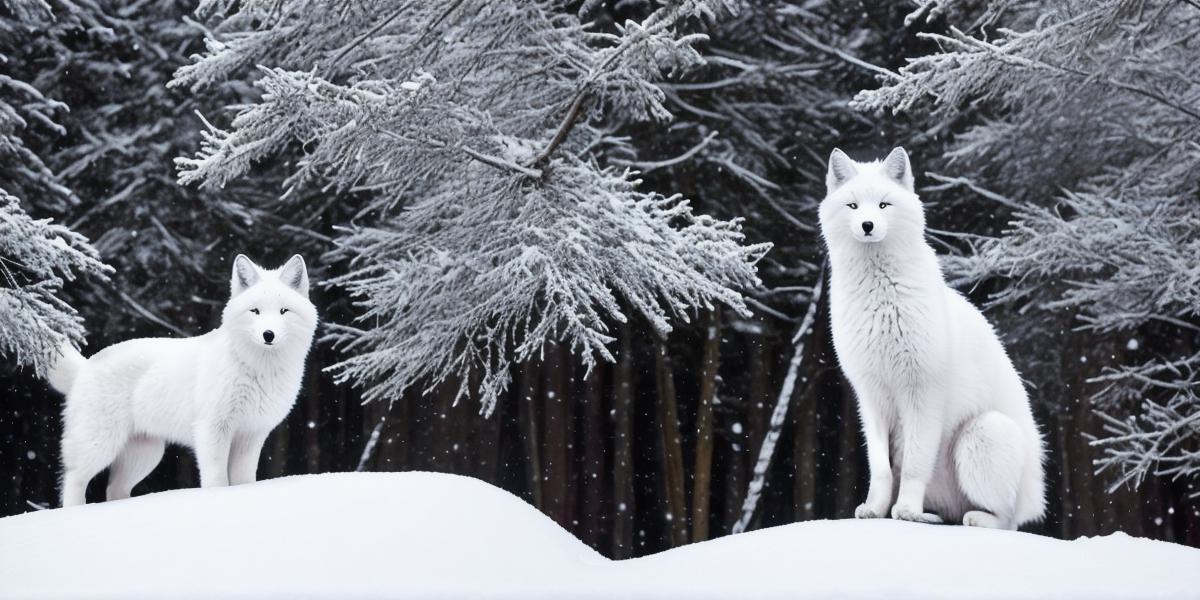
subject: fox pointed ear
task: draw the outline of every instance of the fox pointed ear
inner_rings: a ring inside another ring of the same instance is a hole
[[[884,161],[884,170],[887,176],[903,186],[910,191],[914,191],[914,180],[908,155],[903,147],[896,147],[888,156]]]
[[[857,169],[853,161],[843,152],[839,149],[835,148],[832,152],[828,164],[828,168],[826,181],[827,185],[827,193],[831,193],[851,179],[857,174]]]
[[[280,279],[284,284],[302,294],[307,295],[309,290],[309,281],[305,262],[301,255],[297,254],[292,256],[285,265],[280,268],[279,275]]]
[[[240,253],[234,260],[231,283],[231,293],[235,296],[258,282],[260,278],[259,269],[249,258]]]

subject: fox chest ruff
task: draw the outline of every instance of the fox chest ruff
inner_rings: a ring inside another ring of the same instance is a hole
[[[201,393],[200,403],[208,409],[208,417],[218,421],[236,423],[243,428],[272,428],[284,419],[294,406],[303,378],[304,360],[287,359],[283,357],[267,357],[263,360],[254,360],[249,357],[231,356],[228,362],[214,379],[223,383]]]
[[[889,396],[926,391],[937,382],[938,373],[948,364],[947,340],[948,335],[940,274],[935,281],[926,274],[916,272],[883,255],[854,257],[833,262],[831,278],[831,320],[833,340],[841,365],[853,385],[870,387]]]

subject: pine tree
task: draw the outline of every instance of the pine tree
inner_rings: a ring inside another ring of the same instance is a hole
[[[73,291],[91,329],[106,343],[141,335],[191,335],[209,329],[214,309],[225,299],[229,261],[239,252],[261,257],[276,246],[310,254],[328,249],[309,236],[288,234],[294,212],[279,204],[269,191],[279,180],[264,169],[253,183],[220,194],[177,185],[172,157],[196,147],[196,111],[242,101],[251,88],[236,82],[221,86],[203,99],[166,87],[174,70],[203,48],[204,31],[197,23],[184,21],[193,3],[182,0],[155,0],[138,4],[136,10],[117,0],[86,3],[49,0],[44,21],[14,33],[10,67],[48,96],[62,100],[69,108],[58,113],[59,135],[53,139],[40,139],[32,146],[79,200],[52,207],[77,230],[88,235],[102,258],[114,268],[111,284]],[[166,273],[184,279],[188,285],[161,285]],[[269,228],[274,232],[267,244],[255,232]]]
[[[65,282],[87,274],[104,279],[108,269],[83,235],[47,218],[34,218],[22,208],[22,198],[38,213],[52,213],[79,202],[25,140],[36,135],[54,136],[64,131],[55,119],[67,106],[45,96],[36,86],[0,71],[0,356],[15,358],[17,364],[31,366],[41,375],[52,364],[59,345],[65,341],[80,344],[85,334],[79,314],[60,297]],[[41,26],[51,18],[48,5],[35,0],[8,0],[0,8],[0,64],[7,66],[15,49],[11,44],[24,32]]]
[[[612,360],[610,323],[640,315],[662,334],[670,329],[670,319],[719,302],[744,312],[741,289],[758,285],[754,265],[767,247],[744,244],[739,223],[695,214],[685,200],[644,190],[636,177],[605,160],[628,143],[608,132],[624,123],[669,119],[659,81],[703,62],[693,45],[704,36],[681,32],[693,22],[714,20],[726,7],[719,1],[670,1],[640,21],[628,21],[613,34],[595,32],[551,2],[495,3],[460,0],[397,4],[386,2],[202,3],[199,13],[218,16],[206,53],[178,72],[174,84],[198,90],[240,74],[249,65],[259,65],[256,83],[264,96],[239,112],[228,130],[211,129],[196,157],[179,159],[180,181],[217,189],[249,171],[255,163],[288,148],[299,152],[286,193],[316,184],[331,192],[365,194],[356,218],[339,239],[339,255],[350,258],[353,270],[335,281],[357,299],[361,314],[357,327],[337,327],[331,338],[353,355],[335,367],[341,380],[367,384],[367,399],[393,399],[413,385],[456,384],[459,396],[475,391],[486,415],[509,384],[512,365],[538,355],[552,340],[567,343],[591,366],[597,358]]]

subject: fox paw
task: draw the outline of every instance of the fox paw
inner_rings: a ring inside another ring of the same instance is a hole
[[[886,511],[873,508],[864,503],[856,508],[854,513],[855,519],[874,519],[886,517]]]
[[[897,504],[892,508],[891,515],[893,519],[923,523],[932,524],[939,524],[944,521],[938,515],[931,513],[927,513],[909,506]]]

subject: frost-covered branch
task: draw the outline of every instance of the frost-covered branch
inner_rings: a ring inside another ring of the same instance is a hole
[[[0,356],[13,359],[19,365],[31,366],[39,375],[47,372],[62,342],[81,343],[85,334],[81,317],[62,297],[63,282],[87,275],[105,278],[108,269],[84,236],[47,218],[35,219],[22,207],[21,199],[48,210],[61,210],[79,201],[37,153],[29,148],[25,139],[41,132],[57,137],[66,131],[54,118],[65,111],[67,105],[46,97],[37,87],[7,74],[0,74]],[[0,63],[6,63],[20,39],[14,32],[26,32],[43,26],[54,18],[49,5],[39,0],[8,0],[4,3],[10,17],[0,16]]]
[[[1120,418],[1105,411],[1100,412],[1106,437],[1091,442],[1104,453],[1095,462],[1099,472],[1113,471],[1115,475],[1109,487],[1111,492],[1126,484],[1137,486],[1148,476],[1175,478],[1194,478],[1200,476],[1200,380],[1196,375],[1200,365],[1200,353],[1169,363],[1152,363],[1140,366],[1114,369],[1094,380],[1110,384],[1105,389],[1107,393],[1138,397],[1168,392],[1170,399],[1164,404],[1148,401],[1142,402],[1140,413]]]
[[[52,364],[60,344],[66,341],[81,343],[85,333],[82,320],[73,308],[60,298],[63,283],[86,273],[103,278],[107,270],[85,238],[65,227],[46,220],[35,220],[21,210],[16,198],[0,190],[0,324],[0,355],[16,359],[16,363],[32,366],[40,375]]]
[[[206,53],[179,71],[173,85],[201,89],[256,64],[261,100],[242,108],[227,129],[210,128],[196,157],[177,158],[181,182],[220,188],[281,152],[298,149],[300,156],[285,183],[289,190],[315,184],[334,194],[370,190],[357,214],[371,216],[345,229],[337,255],[350,260],[351,271],[334,282],[350,291],[361,312],[357,328],[338,328],[329,338],[350,356],[334,368],[340,381],[365,384],[367,399],[395,399],[407,388],[453,382],[462,396],[474,391],[488,414],[508,384],[512,365],[539,353],[547,342],[566,341],[590,365],[598,358],[611,360],[609,323],[627,320],[622,302],[665,334],[672,319],[721,302],[745,312],[740,290],[758,285],[754,266],[766,247],[745,244],[738,223],[694,214],[686,200],[645,191],[631,173],[605,167],[609,155],[629,154],[627,142],[608,133],[615,125],[670,118],[659,82],[703,63],[693,46],[703,35],[679,33],[687,20],[713,20],[728,7],[723,0],[668,1],[640,21],[624,22],[613,32],[593,31],[551,2],[496,3],[473,0],[408,3],[385,10],[366,0],[335,6],[314,0],[265,9],[210,2],[201,7],[222,15]]]

